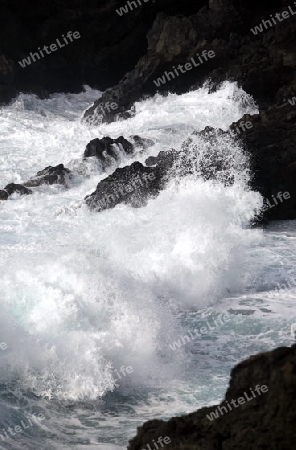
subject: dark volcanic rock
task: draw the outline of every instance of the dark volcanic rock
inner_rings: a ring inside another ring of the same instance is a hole
[[[129,442],[128,450],[141,450],[152,444],[153,440],[157,441],[158,437],[169,437],[171,442],[163,448],[167,450],[214,450],[248,450],[252,449],[261,450],[290,450],[295,447],[296,431],[296,406],[295,402],[296,394],[296,344],[291,348],[279,348],[270,352],[252,356],[235,367],[231,373],[230,385],[226,393],[225,400],[220,404],[221,412],[217,409],[218,405],[201,409],[186,416],[172,418],[167,422],[160,420],[149,421],[139,428],[136,437]],[[267,391],[258,393],[254,388],[258,386],[267,386]],[[218,418],[211,420],[206,416],[218,410]],[[242,398],[246,401],[238,403],[238,398]],[[251,388],[256,397],[252,399]],[[235,401],[236,406],[230,402]]]
[[[197,6],[190,0],[185,0],[181,3],[176,0],[166,0],[150,1],[121,16],[115,11],[125,4],[127,0],[89,0],[85,2],[78,0],[61,0],[57,1],[37,0],[26,1],[20,0],[0,0],[0,103],[7,102],[19,92],[31,92],[39,95],[43,92],[79,92],[85,84],[104,90],[118,82],[125,73],[133,68],[138,59],[146,52],[147,46],[146,35],[159,10],[165,11],[169,14],[181,13],[188,14],[193,13]],[[38,47],[50,46],[60,39],[63,45],[62,35],[71,30],[80,32],[80,38],[39,59],[35,55],[35,61],[23,68],[18,62],[29,56],[31,52],[38,52]],[[2,58],[4,70],[1,68]]]
[[[86,203],[93,209],[97,211],[101,211],[112,208],[121,203],[130,205],[134,207],[140,207],[146,205],[149,198],[157,196],[161,189],[163,189],[165,182],[165,172],[159,168],[150,168],[143,166],[140,162],[136,162],[127,167],[116,169],[114,173],[99,183],[94,193],[86,197]]]
[[[7,200],[8,198],[8,193],[6,191],[2,190],[0,190],[0,200]]]
[[[249,121],[253,126],[249,129],[242,132],[242,137],[245,144],[251,155],[251,164],[253,175],[252,185],[254,189],[259,190],[265,198],[273,204],[272,196],[276,197],[279,192],[283,193],[288,192],[291,198],[283,201],[277,200],[278,204],[266,211],[265,216],[269,219],[296,219],[296,131],[295,127],[296,123],[296,108],[292,106],[288,102],[280,105],[275,105],[261,111],[260,115],[245,116],[238,122],[245,122]],[[238,123],[232,125],[236,127]]]
[[[113,139],[109,137],[105,137],[101,139],[94,139],[88,144],[84,153],[84,157],[88,157],[95,156],[98,158],[103,158],[103,152],[107,152],[111,156],[115,157],[114,148],[111,146],[114,144],[121,147],[127,154],[131,154],[133,151],[133,147],[131,143],[121,136],[119,138]]]
[[[27,195],[32,194],[32,191],[26,187],[22,185],[18,184],[11,183],[6,186],[5,186],[4,190],[7,192],[8,196],[10,196],[15,193],[22,195]]]
[[[60,184],[66,186],[70,175],[70,169],[65,168],[63,164],[60,164],[54,167],[48,166],[43,170],[38,172],[37,175],[25,183],[24,182],[24,186],[29,187],[35,187],[43,185],[47,185]]]
[[[36,176],[21,185],[12,183],[7,185],[4,190],[0,190],[0,200],[6,200],[10,196],[15,193],[22,195],[28,195],[34,193],[28,188],[33,188],[38,186],[45,185],[59,184],[63,185],[67,187],[67,182],[71,174],[69,169],[65,168],[63,164],[54,167],[50,166],[41,171],[38,172]]]
[[[147,198],[156,197],[165,187],[168,180],[173,179],[179,179],[188,175],[192,176],[201,177],[205,180],[214,179],[219,181],[225,185],[233,184],[233,168],[239,174],[240,166],[234,168],[232,155],[229,144],[229,135],[221,130],[216,130],[208,126],[203,132],[196,132],[183,143],[180,151],[172,150],[162,151],[155,157],[150,157],[145,160],[146,167],[138,162],[117,170],[107,178],[99,183],[95,192],[86,198],[86,203],[92,208],[98,211],[111,208],[120,203],[126,203],[132,206],[143,206],[147,204]],[[131,187],[137,178],[137,187]],[[150,173],[151,182],[147,182],[147,177]]]
[[[108,116],[108,122],[123,117],[124,113],[132,109],[134,102],[148,95],[153,95],[158,91],[179,93],[188,91],[190,87],[195,89],[201,86],[204,81],[210,78],[215,87],[225,80],[238,81],[247,92],[253,95],[258,103],[263,107],[272,102],[283,102],[291,93],[291,88],[295,87],[296,47],[295,43],[296,23],[291,17],[282,24],[278,24],[255,36],[250,29],[268,17],[271,13],[275,14],[283,8],[283,1],[276,0],[266,6],[252,3],[234,2],[234,0],[220,1],[213,0],[209,2],[208,6],[202,5],[198,12],[188,17],[170,17],[160,13],[148,34],[148,51],[138,62],[135,68],[124,76],[118,85],[107,91],[85,114],[85,119],[90,122],[100,102],[118,102],[121,106],[112,116]],[[167,71],[171,71],[173,66],[183,65],[198,53],[204,50],[215,50],[215,59],[206,62],[196,69],[181,74],[157,87],[153,82]]]
[[[101,139],[94,139],[88,143],[86,149],[84,153],[85,158],[94,156],[98,158],[101,163],[103,171],[115,161],[118,161],[123,154],[129,155],[133,153],[133,145],[122,136],[118,137],[120,138],[114,139],[109,137],[105,137]]]
[[[180,154],[181,153],[174,150],[169,150],[171,151],[162,151],[156,156],[151,156],[146,159],[145,164],[150,167],[152,166],[156,166],[164,168],[171,168],[176,160]]]

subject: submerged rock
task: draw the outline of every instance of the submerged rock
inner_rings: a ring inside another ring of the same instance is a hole
[[[50,166],[46,167],[44,170],[37,172],[37,175],[23,184],[17,184],[11,183],[5,186],[4,190],[0,190],[0,200],[7,200],[8,197],[15,193],[22,195],[28,195],[34,193],[30,188],[37,187],[43,185],[49,185],[58,184],[66,186],[71,173],[69,169],[65,168],[63,164],[61,164],[54,167]]]
[[[29,189],[23,185],[19,184],[9,183],[11,184],[6,185],[4,189],[7,193],[9,197],[10,196],[15,193],[22,195],[28,195],[32,194],[32,190]]]
[[[155,144],[151,139],[143,138],[137,135],[130,136],[130,137],[133,141],[133,142],[135,149],[145,150]]]
[[[179,417],[175,417],[166,422],[162,420],[156,420],[148,421],[138,428],[137,436],[130,441],[128,450],[138,450],[145,449],[160,437],[168,437],[170,441],[164,448],[168,450],[211,450],[215,449],[232,450],[248,450],[252,449],[261,450],[267,449],[276,450],[290,450],[295,447],[296,435],[296,406],[295,402],[296,394],[296,344],[289,348],[285,347],[251,357],[236,366],[231,373],[230,384],[223,401],[218,405],[203,408],[190,414]]]

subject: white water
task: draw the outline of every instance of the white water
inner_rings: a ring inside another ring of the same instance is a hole
[[[294,252],[287,256],[286,251],[295,247],[295,233],[277,230],[266,233],[258,229],[247,229],[248,219],[263,205],[260,195],[249,190],[248,161],[239,144],[229,137],[221,138],[215,149],[201,138],[195,137],[190,147],[191,154],[199,154],[198,160],[207,164],[208,154],[215,150],[223,156],[234,179],[234,185],[226,188],[222,182],[197,179],[172,180],[166,190],[144,208],[135,209],[122,205],[99,214],[90,212],[82,201],[104,176],[93,159],[83,163],[81,159],[87,143],[93,138],[108,135],[112,137],[137,135],[154,140],[157,144],[133,159],[142,161],[161,150],[178,149],[194,130],[201,130],[207,125],[225,129],[244,114],[257,111],[253,101],[233,84],[225,83],[218,93],[208,94],[207,88],[179,96],[157,97],[137,104],[135,118],[95,128],[80,122],[83,112],[99,94],[89,89],[78,95],[53,95],[49,101],[22,94],[11,106],[0,109],[0,188],[11,182],[22,182],[47,166],[63,163],[77,173],[68,190],[57,186],[37,188],[32,196],[14,198],[0,204],[0,299],[1,303],[0,340],[7,343],[8,348],[0,354],[0,383],[9,383],[9,391],[33,393],[40,397],[40,406],[50,413],[51,420],[45,425],[55,436],[55,448],[67,448],[66,428],[75,428],[74,449],[86,439],[90,449],[97,443],[97,424],[92,425],[92,413],[76,406],[75,414],[61,422],[57,405],[96,403],[101,396],[111,409],[127,403],[134,413],[130,416],[124,408],[116,413],[123,426],[113,422],[113,414],[108,410],[107,428],[103,421],[99,442],[113,446],[123,445],[139,423],[154,416],[167,417],[173,414],[188,411],[216,400],[224,393],[230,367],[245,354],[289,342],[289,329],[294,296],[284,303],[287,311],[276,324],[272,322],[283,306],[279,295],[270,301],[263,296],[274,287],[275,279],[281,281],[293,276],[292,263]],[[168,345],[202,319],[197,311],[210,306],[217,311],[226,309],[234,311],[233,318],[222,330],[216,330],[205,340],[172,353]],[[123,365],[133,367],[132,373],[115,382],[114,370]],[[261,325],[267,310],[272,312],[268,323]],[[26,449],[34,449],[34,440],[28,440]],[[121,167],[132,162],[122,157]],[[211,393],[204,387],[211,383]],[[129,404],[134,395],[137,401]]]

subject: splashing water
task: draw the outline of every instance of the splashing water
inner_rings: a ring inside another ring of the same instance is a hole
[[[69,444],[66,428],[76,429],[71,445],[97,444],[95,414],[91,408],[103,397],[105,406],[100,411],[108,425],[102,425],[99,442],[113,448],[124,443],[143,419],[155,416],[163,417],[195,409],[220,397],[225,389],[230,367],[252,348],[260,350],[287,340],[290,335],[289,324],[285,322],[285,333],[270,331],[270,326],[277,330],[284,324],[269,324],[259,332],[260,340],[251,339],[246,345],[244,334],[255,335],[261,327],[262,290],[271,288],[274,274],[281,266],[265,254],[266,249],[274,245],[281,255],[287,240],[281,233],[275,244],[272,231],[267,235],[258,229],[248,229],[248,220],[262,207],[262,197],[249,189],[248,158],[238,141],[228,135],[218,135],[215,146],[205,137],[190,134],[210,126],[225,130],[245,113],[256,113],[256,107],[251,98],[234,84],[225,82],[219,91],[210,94],[207,87],[182,95],[159,96],[137,103],[135,118],[93,128],[81,122],[83,111],[101,94],[88,88],[80,95],[58,94],[45,101],[23,93],[11,105],[0,110],[1,187],[10,182],[23,182],[48,165],[63,163],[74,172],[70,190],[59,186],[44,186],[36,189],[32,196],[16,197],[0,204],[0,261],[1,339],[7,343],[7,349],[1,352],[0,382],[9,397],[2,395],[2,410],[11,422],[15,410],[11,406],[18,397],[27,405],[32,402],[50,415],[52,421],[38,431],[45,437],[47,432],[54,433],[56,442],[52,448],[63,448]],[[136,135],[153,140],[156,145],[129,158],[122,155],[120,166],[155,155],[161,150],[178,149],[190,137],[185,150],[196,162],[195,176],[171,180],[166,189],[144,208],[135,209],[122,205],[99,214],[89,211],[83,200],[104,177],[94,159],[82,162],[83,151],[91,139],[107,135],[112,137]],[[204,340],[172,352],[168,345],[202,320],[200,312],[210,306],[213,316],[223,309],[237,309],[230,322],[221,330],[215,330]],[[206,181],[199,174],[199,168],[210,165],[219,158],[223,162],[220,176]],[[250,282],[257,276],[257,297],[249,295]],[[246,311],[258,311],[252,320],[241,315],[242,303]],[[75,413],[64,419],[64,409],[75,404]],[[132,374],[118,376],[121,366],[133,368]],[[33,449],[33,437],[27,437],[27,449]],[[112,418],[115,410],[121,425],[115,425]],[[210,382],[214,388],[207,395],[204,389]],[[260,279],[259,266],[266,284]],[[225,184],[225,177],[233,181]],[[238,336],[233,345],[233,334]]]

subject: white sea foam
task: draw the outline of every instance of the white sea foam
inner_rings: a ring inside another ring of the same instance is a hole
[[[198,310],[210,304],[219,305],[225,297],[245,290],[248,257],[250,248],[262,243],[263,235],[261,231],[246,228],[247,220],[262,204],[261,196],[248,188],[248,165],[246,156],[238,144],[226,137],[220,139],[214,151],[220,151],[235,182],[227,188],[221,180],[203,181],[201,177],[173,180],[157,199],[150,201],[147,207],[139,209],[120,206],[100,214],[90,212],[83,203],[83,198],[94,190],[97,183],[103,176],[91,162],[85,170],[89,178],[75,177],[72,189],[66,190],[56,186],[40,188],[32,196],[16,198],[0,204],[0,289],[2,339],[9,347],[1,356],[0,381],[17,379],[21,386],[45,397],[72,401],[93,400],[114,388],[113,368],[132,365],[133,373],[121,381],[121,385],[145,386],[164,385],[179,375],[185,354],[179,354],[179,361],[167,353],[168,343],[181,333],[177,317],[180,310]],[[80,121],[83,111],[99,94],[89,89],[81,95],[56,95],[47,100],[40,100],[28,95],[22,95],[10,106],[0,110],[2,126],[0,135],[1,155],[0,177],[2,186],[9,182],[22,182],[46,166],[61,163],[76,168],[89,140],[96,137],[138,134],[154,140],[156,145],[143,154],[134,156],[143,160],[148,156],[173,147],[178,149],[193,130],[201,130],[207,125],[226,129],[244,113],[256,111],[253,101],[234,84],[225,83],[218,92],[209,94],[207,88],[181,95],[158,96],[136,104],[136,116],[128,120],[91,128]],[[188,149],[205,164],[212,147],[196,136]],[[121,166],[129,161],[123,158]]]

